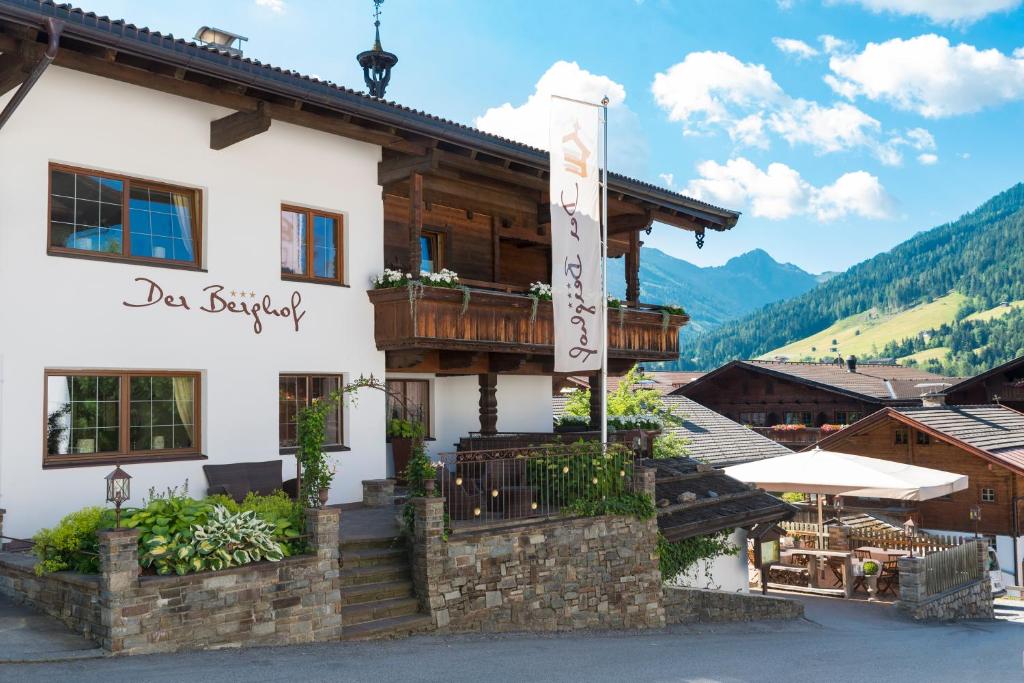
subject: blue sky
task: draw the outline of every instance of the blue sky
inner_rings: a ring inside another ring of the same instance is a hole
[[[889,248],[918,231],[951,220],[1023,178],[1021,124],[1024,119],[1024,11],[1021,0],[685,0],[511,1],[385,0],[382,19],[382,44],[400,56],[387,95],[404,104],[529,142],[543,141],[547,94],[555,92],[598,99],[606,92],[612,98],[610,158],[612,168],[744,212],[738,226],[726,234],[710,233],[703,251],[697,251],[691,234],[659,226],[645,243],[701,265],[717,265],[756,246],[812,272],[842,269]],[[249,36],[245,55],[360,89],[363,78],[353,56],[372,42],[372,2],[291,0],[156,1],[83,0],[84,8],[190,38],[199,25],[210,24]]]

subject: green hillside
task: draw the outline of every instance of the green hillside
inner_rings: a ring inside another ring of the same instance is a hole
[[[799,296],[767,306],[706,333],[683,335],[683,358],[672,367],[683,369],[711,369],[735,358],[753,358],[769,355],[812,355],[811,345],[828,356],[835,337],[841,352],[862,356],[896,357],[927,364],[931,368],[962,375],[1014,357],[1024,351],[1024,211],[1024,184],[1018,184],[953,222],[919,233],[891,250],[856,265]]]
[[[899,361],[923,364],[944,360],[950,347],[928,347],[925,338],[936,334],[944,326],[950,326],[957,322],[957,316],[970,306],[970,299],[957,292],[953,292],[927,303],[919,304],[897,313],[884,314],[874,309],[842,319],[821,332],[763,354],[764,360],[784,355],[792,360],[816,360],[833,358],[838,354],[869,358],[882,357],[885,349],[892,348],[909,339],[920,338],[920,344],[926,346],[922,350],[902,356],[895,356]],[[992,308],[966,315],[963,319],[968,322],[988,322],[1019,310],[1024,302],[1010,302]]]

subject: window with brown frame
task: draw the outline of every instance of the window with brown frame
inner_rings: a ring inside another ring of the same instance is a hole
[[[280,374],[279,379],[279,447],[282,454],[295,452],[297,445],[297,419],[299,411],[317,400],[326,398],[342,389],[344,382],[342,375],[328,375]],[[325,418],[325,432],[324,451],[344,450],[343,406],[339,404],[336,408],[328,413]]]
[[[909,443],[908,430],[901,428],[896,428],[894,434],[894,443],[897,445],[904,445]]]
[[[200,419],[201,376],[196,372],[105,370],[48,370],[45,374],[45,429],[44,466],[83,466],[109,463],[201,458]]]
[[[996,492],[994,488],[984,487],[980,489],[980,501],[988,503],[995,503],[997,499],[996,496]]]
[[[430,436],[431,425],[430,420],[430,393],[428,380],[402,379],[387,379],[386,384],[387,395],[386,400],[387,418],[421,422]]]
[[[930,437],[927,433],[920,431],[916,431],[916,444],[921,445],[930,445]]]
[[[344,284],[344,228],[342,215],[283,205],[281,211],[281,278],[338,284]]]
[[[52,164],[49,170],[49,193],[48,254],[88,256],[149,264],[200,267],[200,191],[123,176]]]
[[[421,251],[421,270],[430,273],[436,273],[446,267],[445,258],[445,235],[437,231],[423,230],[420,237]]]

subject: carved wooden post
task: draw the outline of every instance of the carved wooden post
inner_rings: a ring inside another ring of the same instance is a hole
[[[601,395],[605,388],[601,384],[601,376],[599,372],[589,377],[590,392],[590,417],[589,428],[592,430],[600,430]]]
[[[497,433],[497,425],[498,411],[496,391],[497,387],[497,373],[480,373],[479,378],[479,389],[480,393],[479,406],[480,433],[484,435],[492,435]]]
[[[625,297],[628,302],[634,303],[639,301],[640,295],[640,280],[639,276],[640,258],[640,249],[641,243],[639,239],[639,232],[634,231],[629,233],[629,250],[626,254],[625,272],[626,282],[626,293]]]
[[[415,173],[410,176],[409,185],[409,198],[410,202],[409,217],[409,252],[408,256],[409,270],[413,278],[418,279],[421,269],[421,261],[422,255],[420,242],[423,224],[423,176],[419,173]]]

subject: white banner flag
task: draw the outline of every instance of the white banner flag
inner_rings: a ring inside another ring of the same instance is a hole
[[[600,216],[599,153],[600,109],[596,106],[552,96],[550,126],[550,184],[552,263],[552,292],[554,316],[555,372],[578,372],[600,370],[602,362],[602,343],[605,332],[601,326],[603,285],[602,280]]]

